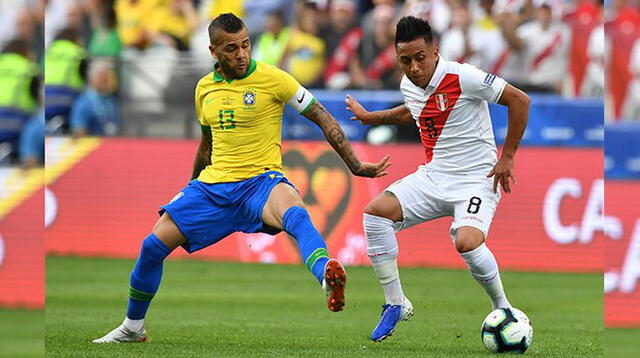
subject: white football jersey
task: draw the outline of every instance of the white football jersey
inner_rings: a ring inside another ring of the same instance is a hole
[[[429,84],[424,88],[414,85],[405,75],[401,81],[401,90],[405,103],[418,127],[426,155],[425,168],[430,171],[460,175],[487,175],[491,170],[497,161],[497,151],[487,101],[497,103],[506,85],[506,81],[496,75],[484,72],[469,64],[462,64],[440,58]]]
[[[524,42],[523,54],[529,82],[536,85],[544,85],[551,86],[563,79],[567,74],[568,60],[568,54],[570,35],[568,28],[563,23],[552,23],[548,29],[543,29],[540,23],[534,21],[521,25],[517,30],[517,34]]]

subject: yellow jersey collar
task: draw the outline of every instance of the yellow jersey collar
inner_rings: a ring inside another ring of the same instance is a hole
[[[218,62],[214,66],[213,77],[213,81],[216,82],[220,82],[224,80],[228,83],[232,83],[233,79],[226,79],[220,75],[218,71],[219,67],[220,67]],[[257,65],[256,61],[252,58],[250,61],[250,65],[245,75],[237,79],[242,79],[246,78],[252,74],[255,70],[257,66]]]

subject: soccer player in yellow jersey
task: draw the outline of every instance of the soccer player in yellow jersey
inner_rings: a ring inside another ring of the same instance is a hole
[[[346,274],[343,266],[336,259],[329,259],[326,244],[312,223],[298,191],[283,175],[281,155],[281,128],[283,109],[286,102],[321,128],[328,141],[344,161],[354,175],[368,177],[384,176],[390,163],[388,155],[377,163],[367,163],[359,161],[344,133],[337,122],[316,99],[289,74],[272,66],[251,59],[251,48],[247,30],[241,19],[230,13],[216,17],[209,26],[210,52],[218,61],[213,70],[198,82],[195,93],[196,113],[202,128],[202,140],[196,155],[192,179],[185,188],[160,210],[161,216],[148,237],[143,241],[141,251],[131,276],[129,292],[129,303],[125,322],[93,343],[124,342],[145,342],[146,335],[143,325],[146,312],[160,284],[164,259],[179,245],[190,253],[212,245],[237,230],[248,233],[261,232],[275,234],[284,230],[297,241],[303,262],[320,283],[327,297],[328,308],[335,312],[343,310]]]

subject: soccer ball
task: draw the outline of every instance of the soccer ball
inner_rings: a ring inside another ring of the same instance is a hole
[[[515,308],[501,308],[493,311],[486,317],[483,323],[481,332],[484,345],[490,351],[494,353],[512,352],[519,353],[524,353],[528,348],[532,341],[533,335],[533,329],[529,319],[523,312]]]

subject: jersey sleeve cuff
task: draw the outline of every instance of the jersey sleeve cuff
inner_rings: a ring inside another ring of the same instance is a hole
[[[309,109],[311,105],[315,100],[314,96],[307,89],[300,85],[296,93],[286,102],[291,106],[296,109],[297,113],[303,114]]]
[[[499,77],[500,81],[497,85],[499,86],[496,97],[490,102],[497,103],[499,101],[506,87],[507,83],[507,81]]]
[[[312,99],[309,103],[300,113],[302,115],[304,115],[306,113],[313,103],[317,102],[316,101],[315,97],[312,97]]]

